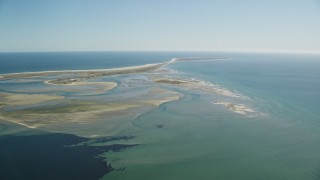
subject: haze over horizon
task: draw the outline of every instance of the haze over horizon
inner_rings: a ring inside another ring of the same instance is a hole
[[[320,53],[320,26],[318,22],[320,18],[320,3],[315,0],[307,0],[303,1],[297,0],[265,0],[261,1],[241,0],[229,0],[225,1],[219,0],[212,1],[208,0],[194,1],[190,0],[184,1],[174,0],[152,1],[118,1],[114,0],[104,1],[87,1],[83,0],[75,1],[50,1],[32,0],[28,1],[16,0],[1,0],[0,5],[0,52],[23,51],[257,51],[298,52],[315,52]]]

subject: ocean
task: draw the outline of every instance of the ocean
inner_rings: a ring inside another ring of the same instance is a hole
[[[102,120],[76,125],[29,128],[13,123],[18,121],[6,121],[6,113],[23,107],[6,106],[0,121],[0,144],[5,144],[8,149],[3,150],[6,157],[0,155],[0,167],[6,168],[6,175],[0,179],[10,179],[11,175],[19,173],[19,169],[8,164],[14,164],[15,159],[6,159],[10,154],[10,144],[7,137],[23,138],[38,135],[56,133],[62,134],[69,138],[70,135],[88,139],[94,135],[109,137],[122,137],[121,141],[100,141],[96,139],[91,139],[107,146],[104,151],[94,151],[86,156],[82,155],[99,168],[99,173],[87,178],[120,179],[251,179],[286,179],[295,180],[306,179],[315,180],[320,179],[320,66],[320,55],[312,54],[216,52],[40,52],[20,53],[0,53],[0,74],[44,71],[106,69],[167,62],[174,58],[203,58],[199,60],[184,61],[169,64],[165,67],[166,71],[149,75],[141,73],[118,75],[96,78],[100,81],[116,81],[120,86],[105,93],[95,94],[87,86],[85,92],[74,91],[62,92],[56,89],[49,91],[47,87],[35,77],[22,83],[16,80],[0,79],[0,93],[17,93],[36,94],[33,87],[47,88],[42,94],[60,95],[75,101],[84,100],[114,102],[143,93],[146,88],[155,86],[150,82],[152,78],[176,77],[198,83],[202,88],[163,84],[155,85],[159,88],[184,95],[177,100],[166,101],[155,108],[146,108],[142,110],[128,110],[129,114],[123,117],[109,118],[105,116]],[[19,153],[18,144],[11,143],[12,152]],[[21,172],[23,178],[23,173],[37,172],[36,167]],[[70,146],[86,140],[70,140]],[[238,96],[224,96],[224,92],[232,92]],[[100,157],[103,163],[92,160],[96,157]],[[63,157],[66,152],[60,150],[58,156]],[[37,158],[37,153],[25,152]],[[97,145],[88,143],[88,148]],[[33,166],[37,167],[35,163],[28,163]],[[11,142],[21,142],[16,139]],[[121,147],[115,146],[121,142]],[[108,167],[109,162],[113,168]],[[76,151],[81,159],[81,154]],[[76,173],[74,171],[64,173]],[[209,60],[213,57],[218,59]]]

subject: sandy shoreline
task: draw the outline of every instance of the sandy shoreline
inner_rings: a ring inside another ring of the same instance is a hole
[[[115,75],[122,74],[141,73],[150,71],[161,68],[162,67],[168,64],[166,63],[156,63],[154,64],[148,64],[137,66],[123,67],[117,68],[103,69],[83,70],[67,70],[49,71],[29,72],[14,73],[6,74],[2,74],[0,75],[0,79],[21,78],[25,78],[39,76],[45,76],[51,74],[62,74],[60,73],[67,74],[83,74],[84,78],[100,76]]]
[[[148,64],[135,66],[123,67],[117,68],[103,69],[81,70],[64,70],[50,71],[28,72],[13,73],[5,74],[0,74],[0,79],[21,78],[26,78],[38,76],[43,76],[51,74],[61,74],[59,73],[68,74],[85,74],[84,76],[92,77],[101,76],[115,75],[122,74],[141,73],[150,71],[162,68],[172,63],[178,62],[193,61],[203,61],[222,60],[226,60],[231,58],[223,57],[209,57],[205,58],[201,57],[192,57],[190,58],[172,58],[171,60],[161,63]]]

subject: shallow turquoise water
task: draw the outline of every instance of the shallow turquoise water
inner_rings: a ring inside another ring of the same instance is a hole
[[[319,129],[320,117],[320,89],[319,72],[320,62],[317,57],[286,55],[249,55],[227,61],[215,61],[199,63],[198,62],[178,63],[173,65],[175,69],[203,79],[237,91],[252,99],[252,106],[265,115],[252,118],[246,118],[238,116],[231,116],[224,112],[215,112],[221,121],[213,121],[218,118],[214,115],[204,122],[212,122],[205,127],[211,127],[213,131],[220,132],[208,134],[200,140],[212,141],[212,150],[218,147],[222,149],[220,155],[213,152],[200,162],[207,162],[203,165],[195,166],[208,170],[202,178],[211,177],[218,179],[319,179],[320,137]],[[207,132],[202,129],[202,133]]]
[[[105,153],[106,158],[111,160],[115,167],[127,167],[125,171],[114,172],[105,175],[104,179],[242,179],[319,179],[320,175],[320,76],[320,55],[289,54],[218,53],[158,52],[96,53],[92,52],[85,54],[68,55],[58,54],[38,54],[27,57],[32,59],[34,66],[19,67],[15,68],[7,59],[13,58],[18,55],[0,54],[0,60],[8,69],[2,68],[1,73],[25,71],[71,69],[83,69],[87,66],[91,69],[127,66],[166,61],[175,57],[229,57],[229,60],[180,62],[171,65],[167,68],[176,70],[178,76],[200,79],[226,88],[248,97],[244,102],[259,114],[251,117],[232,112],[219,105],[212,104],[213,101],[227,98],[219,95],[190,90],[174,89],[185,95],[181,100],[165,103],[159,107],[135,117],[129,117],[122,129],[118,131],[114,130],[115,135],[132,135],[137,137],[131,141],[142,145],[118,153]],[[46,61],[42,61],[43,56],[50,59],[59,57],[57,62],[51,66],[45,66]],[[15,84],[2,84],[1,91],[17,89]],[[100,129],[108,124],[99,121]],[[69,58],[68,63],[63,64],[64,57]],[[21,62],[24,56],[19,56],[17,63]],[[164,84],[162,88],[173,89]],[[79,57],[86,57],[78,62]],[[164,126],[159,129],[157,125]],[[119,94],[122,89],[117,89]]]

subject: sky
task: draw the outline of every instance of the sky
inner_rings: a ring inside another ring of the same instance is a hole
[[[0,0],[0,52],[17,51],[285,51],[320,52],[320,0]]]

